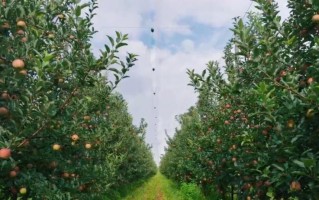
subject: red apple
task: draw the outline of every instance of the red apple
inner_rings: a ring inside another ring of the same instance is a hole
[[[293,191],[297,191],[301,190],[301,184],[297,181],[292,181],[290,185],[290,189]]]
[[[18,20],[17,22],[17,26],[25,28],[26,26],[26,22],[22,20]]]
[[[75,141],[79,140],[79,136],[77,134],[73,134],[71,137],[72,140]]]
[[[25,67],[25,64],[23,60],[21,59],[15,59],[12,63],[12,67],[16,69],[21,69]]]
[[[0,149],[0,158],[3,159],[7,159],[11,157],[11,150],[8,148],[4,148]]]
[[[11,175],[9,176],[13,178],[17,176],[17,171],[13,170],[11,171],[10,171],[9,175]]]
[[[9,110],[5,107],[0,107],[0,116],[5,116],[9,114]]]

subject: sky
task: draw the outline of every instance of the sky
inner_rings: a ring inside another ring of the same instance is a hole
[[[132,114],[135,126],[139,124],[141,118],[145,119],[148,124],[146,140],[152,147],[154,159],[158,163],[166,145],[166,133],[171,137],[179,126],[175,116],[186,113],[189,107],[195,105],[197,96],[192,87],[188,86],[189,79],[186,73],[188,69],[195,69],[198,73],[205,68],[207,62],[213,60],[222,63],[223,49],[232,35],[231,28],[234,17],[244,17],[246,12],[254,10],[254,4],[249,0],[133,0],[98,0],[97,14],[93,21],[95,29],[99,31],[92,40],[93,50],[97,53],[99,49],[103,49],[104,44],[108,42],[106,35],[115,36],[115,30],[129,35],[128,46],[122,49],[121,52],[129,52],[139,55],[136,64],[129,73],[130,78],[123,80],[117,89],[123,96],[128,104],[128,110]],[[277,0],[279,4],[280,14],[284,19],[290,13],[286,7],[287,0]],[[154,32],[150,32],[153,27]]]

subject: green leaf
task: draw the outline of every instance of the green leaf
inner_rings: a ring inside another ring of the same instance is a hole
[[[316,163],[316,160],[312,159],[302,159],[304,166],[308,168],[311,168],[315,167]]]
[[[108,70],[112,71],[118,74],[120,74],[120,71],[118,69],[114,68],[109,68]]]
[[[83,9],[79,6],[77,6],[75,10],[75,14],[78,18],[81,14],[81,10]]]
[[[272,164],[272,166],[273,166],[279,170],[282,171],[284,171],[284,169],[278,165],[276,164]]]
[[[293,164],[294,163],[300,167],[305,168],[305,166],[303,162],[297,160],[293,160]]]
[[[49,62],[53,57],[54,59],[54,55],[53,54],[49,54],[46,52],[45,51],[45,55],[43,59],[44,62]]]
[[[106,46],[105,44],[105,48],[108,54],[109,52],[110,54],[110,49],[107,44]]]
[[[112,45],[113,47],[114,45],[114,39],[112,37],[108,36],[107,36]]]
[[[117,39],[120,39],[121,35],[121,33],[117,31],[116,32]]]
[[[116,49],[117,49],[123,46],[127,46],[127,43],[119,43],[116,45]]]
[[[297,141],[298,139],[302,137],[302,135],[298,135],[294,137],[291,141],[291,143],[293,143]]]

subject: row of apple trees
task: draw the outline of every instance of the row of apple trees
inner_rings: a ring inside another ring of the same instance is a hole
[[[319,46],[319,22],[318,7],[310,1],[288,1],[288,5],[291,11],[288,19],[282,22],[278,14],[278,5],[272,1],[264,0],[255,0],[259,12],[249,15],[246,22],[239,18],[235,19],[233,29],[234,37],[225,48],[225,68],[220,68],[216,62],[209,62],[206,69],[201,74],[195,73],[193,69],[188,71],[192,85],[199,95],[197,104],[178,118],[181,126],[176,132],[175,136],[168,139],[168,147],[161,161],[161,171],[168,177],[180,182],[194,182],[201,186],[204,192],[208,194],[214,191],[223,199],[318,199],[319,195]]]
[[[109,192],[140,179],[145,178],[155,173],[156,167],[151,154],[150,147],[144,142],[146,125],[143,120],[139,127],[132,125],[132,117],[128,112],[126,103],[120,95],[113,92],[120,81],[124,79],[136,60],[135,54],[129,54],[123,59],[119,58],[119,48],[126,45],[127,36],[117,32],[115,38],[108,36],[108,43],[98,58],[94,56],[90,42],[95,32],[91,22],[97,7],[96,0],[85,3],[75,0],[58,0],[54,1],[38,0],[1,0],[0,5],[0,140],[0,199],[107,199]],[[115,77],[111,81],[103,76],[101,71],[106,72],[109,77]]]

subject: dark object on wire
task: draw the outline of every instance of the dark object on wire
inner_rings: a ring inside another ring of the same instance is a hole
[[[154,32],[154,28],[151,28],[151,32],[153,33]]]

